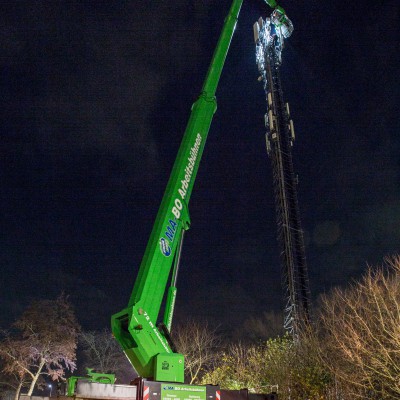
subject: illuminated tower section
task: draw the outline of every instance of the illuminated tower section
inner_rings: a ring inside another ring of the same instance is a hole
[[[274,25],[268,17],[265,21],[261,18],[254,25],[254,34],[256,45],[256,60],[260,76],[259,80],[263,83],[267,102],[267,113],[265,114],[266,142],[267,153],[271,160],[273,173],[273,182],[277,217],[278,239],[281,249],[281,258],[286,299],[284,327],[296,338],[304,327],[309,324],[310,312],[310,300],[308,275],[305,254],[303,233],[301,226],[297,196],[297,181],[293,169],[292,154],[291,152],[295,137],[293,122],[290,117],[289,103],[284,103],[280,76],[281,56],[283,45],[283,36],[279,28]]]

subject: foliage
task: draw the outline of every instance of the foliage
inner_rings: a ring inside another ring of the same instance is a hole
[[[203,379],[204,383],[218,384],[224,389],[237,390],[243,388],[248,388],[250,392],[261,393],[269,389],[270,385],[277,383],[271,375],[278,373],[276,366],[282,367],[289,365],[283,360],[286,360],[291,343],[289,339],[286,337],[280,339],[270,340],[260,345],[246,345],[239,343],[230,345],[227,350],[220,355],[218,364],[215,369],[206,375]]]
[[[8,373],[0,372],[0,398],[3,398],[4,395],[10,392],[14,393],[14,397],[16,400],[18,399],[21,388],[25,387],[29,387],[28,383],[25,379],[21,379],[20,376],[14,373]],[[0,367],[1,371],[3,371],[4,366],[3,363]]]
[[[312,343],[301,341],[294,343],[288,335],[280,338],[270,339],[258,345],[252,345],[234,344],[221,354],[220,361],[217,366],[203,377],[203,383],[219,384],[224,389],[237,390],[243,388],[248,388],[250,392],[259,393],[268,393],[272,387],[278,386],[281,399],[289,398],[308,399],[320,400],[329,382],[329,377],[320,363]]]
[[[216,330],[210,329],[207,323],[201,323],[193,321],[190,321],[179,326],[174,330],[174,342],[179,352],[185,356],[185,373],[187,381],[191,384],[194,383],[198,383],[201,379],[202,375],[212,367],[215,361],[218,348],[221,342],[220,338],[216,332]]]
[[[323,329],[322,334],[323,348],[322,357],[340,382],[351,390],[353,397],[381,399],[400,399],[400,256],[391,259],[387,259],[385,267],[375,270],[369,269],[362,279],[346,289],[336,289],[329,295],[324,297],[321,314],[321,318]]]
[[[13,325],[11,331],[3,333],[3,338],[0,344],[0,356],[4,363],[3,373],[18,376],[20,382],[30,381],[28,395],[31,395],[34,388],[37,384],[41,374],[49,376],[54,380],[63,379],[66,369],[71,371],[75,370],[77,338],[79,327],[70,304],[65,296],[61,295],[55,300],[41,300],[32,304]]]
[[[105,329],[102,331],[81,331],[79,337],[79,342],[83,349],[84,361],[83,366],[87,368],[92,368],[98,372],[107,373],[113,373],[116,375],[118,383],[128,383],[136,377],[137,375],[132,366],[124,354],[122,350],[109,329]]]
[[[238,389],[246,387],[252,392],[267,393],[271,386],[278,385],[280,399],[313,400],[343,400],[358,398],[379,400],[400,399],[400,256],[386,260],[384,267],[374,270],[370,269],[361,279],[345,289],[339,288],[324,296],[317,324],[306,331],[294,342],[287,336],[275,339],[270,339],[257,345],[251,344],[232,344],[224,352],[220,352],[219,358],[213,369],[207,372],[202,379],[203,383],[220,384],[223,389]]]
[[[300,400],[302,398],[319,400],[331,398],[327,394],[332,391],[335,383],[332,376],[329,371],[321,360],[320,355],[321,345],[316,335],[312,326],[309,326],[307,330],[303,331],[298,339],[298,343],[293,348],[293,353],[291,363],[291,381],[289,385],[291,392],[296,394]]]

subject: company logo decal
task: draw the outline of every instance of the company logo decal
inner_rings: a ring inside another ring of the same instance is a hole
[[[169,257],[172,251],[171,247],[174,241],[178,223],[181,216],[181,212],[183,208],[185,198],[189,188],[195,168],[196,162],[202,141],[201,133],[198,133],[194,143],[189,152],[189,156],[187,160],[187,164],[184,170],[184,175],[179,189],[173,204],[171,211],[175,219],[170,219],[164,234],[165,237],[160,237],[160,248],[163,255]]]
[[[169,257],[171,254],[171,248],[168,241],[164,238],[161,238],[160,241],[160,246],[161,252],[165,255],[163,256]]]

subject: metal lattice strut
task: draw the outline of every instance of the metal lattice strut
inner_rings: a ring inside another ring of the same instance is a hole
[[[297,182],[294,172],[291,151],[295,137],[293,123],[290,117],[289,105],[284,103],[280,75],[281,55],[283,43],[283,35],[267,18],[265,22],[261,19],[254,24],[254,30],[256,45],[256,59],[260,75],[260,79],[263,83],[269,111],[265,114],[266,138],[267,152],[271,160],[273,172],[273,182],[277,217],[278,239],[281,249],[281,257],[286,298],[285,317],[284,326],[294,337],[298,337],[301,330],[309,323],[310,315],[310,300],[308,276],[305,254],[303,234],[300,220],[296,186]]]

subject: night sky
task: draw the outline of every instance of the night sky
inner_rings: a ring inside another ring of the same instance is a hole
[[[33,299],[54,297],[62,290],[69,294],[85,329],[101,329],[109,324],[110,315],[126,305],[193,102],[198,95],[230,1],[226,0],[179,1],[2,1],[0,7],[0,144],[1,304],[0,325],[6,327]],[[313,299],[333,286],[342,285],[360,276],[367,266],[380,263],[385,256],[400,252],[400,76],[400,3],[396,0],[336,2],[281,0],[296,29],[284,49],[282,75],[285,98],[289,101],[297,138],[293,149],[294,165],[299,177],[298,193]],[[271,165],[265,150],[263,116],[267,108],[262,86],[257,80],[252,25],[261,16],[270,14],[262,0],[244,0],[239,22],[217,92],[218,105],[189,207],[192,224],[185,241],[175,319],[206,318],[212,323],[235,328],[248,318],[283,309],[279,252],[277,241]]]

